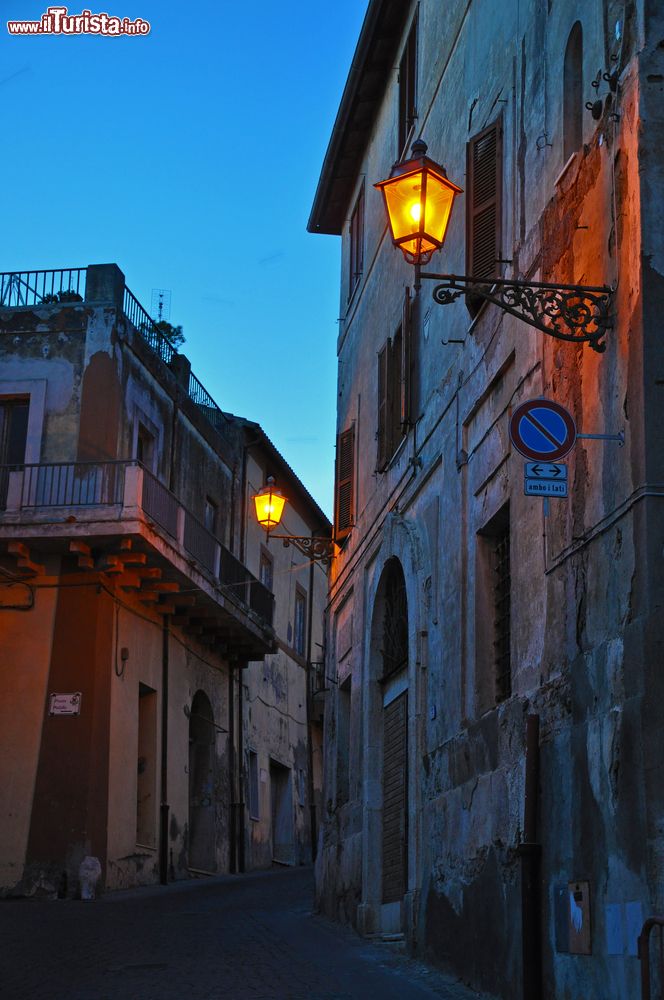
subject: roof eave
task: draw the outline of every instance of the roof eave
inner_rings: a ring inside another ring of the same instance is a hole
[[[341,235],[357,175],[390,75],[393,71],[399,42],[410,11],[410,4],[402,0],[370,0],[326,153],[307,227],[308,232],[335,235]]]

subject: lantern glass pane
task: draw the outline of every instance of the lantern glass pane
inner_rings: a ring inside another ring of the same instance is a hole
[[[423,222],[421,198],[422,188],[422,170],[415,173],[396,178],[384,184],[383,189],[394,241],[399,241],[411,235],[419,234]]]
[[[262,491],[253,497],[255,505],[257,522],[264,528],[270,530],[279,525],[282,515],[286,500],[280,493],[270,490]]]
[[[438,249],[439,244],[433,242],[426,237],[418,237],[400,243],[399,247],[409,259],[411,256],[415,261],[419,259],[421,255],[433,252]]]
[[[428,171],[426,191],[425,221],[424,228],[427,235],[440,247],[443,243],[456,190],[443,179],[430,171]]]

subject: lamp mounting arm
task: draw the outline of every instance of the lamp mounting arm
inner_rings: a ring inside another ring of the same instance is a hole
[[[267,537],[283,541],[284,547],[289,547],[292,543],[302,554],[315,561],[320,561],[323,565],[327,565],[335,555],[335,542],[330,538],[306,536],[300,536],[276,534],[270,531]]]
[[[463,295],[471,294],[493,304],[531,326],[557,339],[575,343],[586,343],[599,354],[607,349],[603,339],[613,322],[610,309],[614,290],[607,286],[583,286],[491,278],[487,279],[465,275],[439,274],[421,271],[417,267],[416,284],[420,278],[438,282],[433,291],[434,302],[443,305],[450,304]]]

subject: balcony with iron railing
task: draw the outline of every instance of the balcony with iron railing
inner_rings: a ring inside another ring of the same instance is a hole
[[[127,563],[149,564],[160,570],[154,588],[164,588],[162,569],[173,585],[161,593],[154,609],[166,609],[185,625],[209,614],[214,603],[237,620],[234,626],[242,626],[259,642],[248,642],[249,652],[257,654],[261,642],[266,653],[272,642],[273,594],[201,523],[159,479],[137,461],[96,462],[43,463],[16,467],[0,467],[0,535],[28,573],[39,569],[36,559],[46,540],[51,549],[58,541],[79,557],[79,565],[102,572],[122,571]],[[190,606],[186,612],[178,604],[183,602]],[[138,594],[146,593],[144,580]]]

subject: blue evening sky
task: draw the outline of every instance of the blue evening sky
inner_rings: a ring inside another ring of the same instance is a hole
[[[3,192],[0,271],[82,266],[115,261],[125,273],[128,286],[149,312],[154,287],[172,290],[170,322],[182,325],[193,370],[221,407],[259,422],[326,512],[331,515],[334,450],[339,238],[308,235],[306,225],[327,144],[368,0],[298,0],[294,2],[203,0],[191,5],[162,0],[90,0],[68,4],[70,15],[85,9],[150,21],[150,36],[119,39],[83,36],[9,37],[7,19],[38,19],[50,3],[27,0],[0,0],[0,105],[3,110]]]

